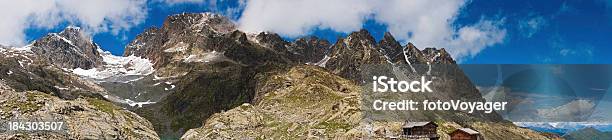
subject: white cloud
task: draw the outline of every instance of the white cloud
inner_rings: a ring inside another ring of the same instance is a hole
[[[87,1],[79,0],[21,0],[19,1],[0,1],[0,9],[4,10],[0,14],[0,44],[15,45],[22,45],[26,43],[24,31],[29,28],[43,28],[47,29],[52,28],[64,22],[68,22],[72,24],[76,24],[81,26],[91,33],[103,32],[110,31],[116,34],[121,30],[128,29],[144,21],[147,13],[145,0],[91,0]]]
[[[541,16],[537,16],[531,18],[519,21],[518,25],[521,33],[522,33],[525,37],[530,38],[536,33],[544,26],[548,23],[547,22],[545,18]]]
[[[558,52],[558,56],[559,55],[566,58],[570,58],[574,59],[579,58],[582,60],[588,60],[592,59],[594,47],[592,45],[585,43],[580,43],[572,44],[565,40],[562,36],[558,35],[554,35],[549,39],[548,44],[551,46],[552,50]]]
[[[163,2],[169,5],[181,4],[186,3],[202,3],[206,1],[207,0],[157,0],[155,1],[162,2]]]
[[[560,50],[560,55],[565,56],[567,56],[570,52],[575,53],[575,52],[569,49],[565,48],[564,48]]]
[[[205,10],[211,12],[220,13],[232,19],[237,19],[242,9],[244,9],[247,0],[151,0],[154,2],[159,3],[165,8],[172,8],[172,6],[184,4],[195,4],[201,6],[205,6]],[[226,5],[222,5],[228,3],[236,3],[236,5],[232,5],[230,6]]]
[[[464,0],[389,0],[385,1],[365,0],[336,0],[332,1],[326,0],[249,0],[238,22],[241,29],[250,32],[269,31],[278,33],[285,36],[294,37],[307,34],[314,29],[329,29],[340,32],[349,32],[359,30],[367,19],[373,19],[378,22],[387,25],[389,30],[396,38],[405,42],[413,42],[418,48],[433,47],[443,47],[449,49],[455,58],[460,60],[465,57],[473,56],[485,48],[504,41],[506,30],[499,27],[503,20],[497,21],[483,20],[472,25],[458,27],[453,24],[462,7],[468,2]]]
[[[499,26],[504,23],[504,19],[497,21],[481,20],[477,23],[473,25],[460,28],[457,32],[454,33],[455,37],[450,37],[450,40],[443,41],[441,45],[448,47],[452,56],[457,58],[460,62],[462,58],[474,56],[478,53],[483,50],[487,47],[503,42],[506,35],[506,29],[500,29]]]
[[[357,30],[362,27],[362,23],[369,14],[371,14],[372,9],[367,0],[337,0],[333,1],[325,0],[249,0],[247,3],[242,16],[240,17],[239,22],[243,30],[254,32],[265,31],[269,31],[292,37],[303,35],[315,28],[327,28],[341,32],[348,32]]]

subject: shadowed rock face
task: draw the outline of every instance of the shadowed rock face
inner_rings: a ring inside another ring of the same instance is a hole
[[[74,99],[80,96],[101,97],[98,93],[102,93],[106,91],[101,87],[90,81],[82,79],[75,75],[63,70],[62,68],[52,64],[46,57],[36,54],[29,50],[24,50],[9,49],[0,51],[0,79],[15,90],[20,92],[37,90],[38,91],[54,95],[63,99]],[[80,93],[83,91],[88,91],[84,93]]]
[[[329,52],[331,45],[327,40],[323,40],[313,36],[308,36],[310,37],[306,37],[300,38],[291,43],[288,49],[293,55],[298,63],[306,63],[311,64],[316,63],[323,59]]]
[[[50,62],[63,68],[67,68],[71,69],[75,68],[90,69],[96,67],[102,63],[102,58],[98,49],[100,48],[81,32],[79,28],[74,27],[70,27],[59,33],[52,33],[40,39],[35,41],[31,46],[31,50],[36,54],[42,57]]]
[[[386,54],[387,58],[392,62],[397,62],[406,61],[402,58],[404,58],[403,53],[403,48],[395,39],[389,32],[385,32],[385,33],[382,40],[379,41],[378,45],[382,50],[383,53]]]
[[[342,77],[349,79],[354,80],[359,83],[363,81],[361,78],[361,73],[360,69],[363,65],[374,64],[382,64],[387,63],[386,59],[381,49],[378,48],[374,39],[367,30],[360,30],[360,31],[351,33],[348,37],[338,40],[331,50],[330,58],[324,67],[332,72],[332,73],[340,75]]]

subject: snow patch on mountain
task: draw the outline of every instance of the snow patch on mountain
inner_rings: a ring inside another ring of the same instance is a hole
[[[313,65],[315,65],[321,67],[325,68],[323,67],[325,67],[327,62],[329,61],[331,57],[330,58],[327,54],[323,59]]]
[[[64,37],[59,35],[56,33],[55,33],[50,34],[54,37],[58,38],[67,43],[71,45],[71,46],[75,46],[73,42]]]
[[[166,52],[172,53],[175,52],[182,52],[186,51],[189,47],[189,44],[183,42],[179,42],[178,44],[173,47],[169,48],[163,51]]]
[[[99,50],[102,54],[104,65],[100,67],[89,69],[85,69],[77,68],[71,71],[78,75],[93,79],[100,80],[111,78],[123,77],[132,76],[139,76],[148,75],[154,72],[153,64],[147,59],[139,57],[133,56],[124,57],[120,56],[115,56],[107,52],[103,52]],[[128,82],[135,79],[127,79]],[[137,79],[141,77],[137,77]]]
[[[222,53],[214,51],[210,52],[207,52],[199,54],[192,54],[184,58],[183,57],[183,62],[189,63],[194,62],[202,62],[206,63],[215,61],[223,59],[225,59],[225,57]]]
[[[406,54],[410,53],[405,49],[404,49],[403,53],[405,60],[410,67],[412,71],[412,72],[416,73],[416,71],[414,67],[412,65],[408,58],[410,57]]]
[[[125,99],[125,103],[133,107],[142,107],[144,105],[151,104],[155,104],[156,102],[147,101],[145,102],[136,102],[129,99]]]

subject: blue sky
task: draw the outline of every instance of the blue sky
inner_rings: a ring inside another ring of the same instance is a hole
[[[157,1],[148,1],[143,4],[146,14],[143,19],[117,31],[99,31],[92,33],[94,41],[113,54],[121,55],[126,44],[147,28],[152,27],[160,27],[167,16],[174,14],[186,12],[215,12],[229,16],[247,30],[267,30],[280,32],[283,37],[290,40],[300,36],[313,35],[335,42],[337,38],[360,28],[368,29],[378,41],[386,31],[391,31],[403,44],[416,41],[418,46],[451,48],[456,51],[462,63],[471,64],[612,64],[612,56],[607,55],[612,51],[612,1],[607,0],[570,0],[566,1],[552,0],[481,0],[465,1],[457,0],[457,4],[448,4],[440,9],[436,7],[414,11],[404,11],[401,7],[409,9],[411,5],[400,5],[395,11],[372,8],[366,5],[355,5],[341,6],[332,4],[331,8],[345,10],[334,17],[333,11],[319,14],[303,13],[292,11],[284,15],[274,11],[258,11],[257,5],[264,5],[269,4],[264,2],[218,0],[213,2],[197,0],[183,2],[176,0],[172,3]],[[75,24],[81,26],[84,22],[77,20],[58,21],[54,26],[45,28],[31,25],[24,29],[25,41],[29,42],[50,32],[60,32],[66,25]],[[283,24],[290,27],[278,29],[261,24],[278,23],[283,23],[289,21],[296,21],[296,25],[303,26],[294,31],[291,23]],[[464,34],[463,30],[487,35],[474,41],[465,41],[460,38],[469,38],[471,34]],[[436,30],[440,27],[449,29],[437,32],[421,31],[424,24],[438,25],[431,30]],[[256,20],[273,12],[270,16],[276,16],[268,22]],[[443,17],[422,21],[420,17],[430,17],[430,15]],[[392,15],[396,14],[408,17],[400,19],[385,15]],[[303,19],[313,19],[312,25],[305,25],[300,22],[311,23],[310,20],[300,21]],[[414,19],[420,25],[413,25],[410,21]],[[465,50],[463,46],[475,49]],[[444,38],[436,38],[436,36],[448,36]],[[303,14],[308,17],[300,19]],[[428,38],[422,36],[434,35]],[[447,1],[437,1],[443,3]],[[281,11],[286,9],[276,9]],[[359,8],[363,9],[361,13]]]

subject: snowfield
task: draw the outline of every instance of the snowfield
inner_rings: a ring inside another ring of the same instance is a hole
[[[122,77],[131,76],[148,75],[154,72],[153,64],[147,59],[139,57],[133,56],[124,57],[120,56],[114,56],[108,52],[104,52],[99,50],[101,52],[105,65],[100,68],[95,68],[84,70],[86,69],[77,68],[71,71],[74,73],[81,76],[98,80],[102,80],[104,79]]]

